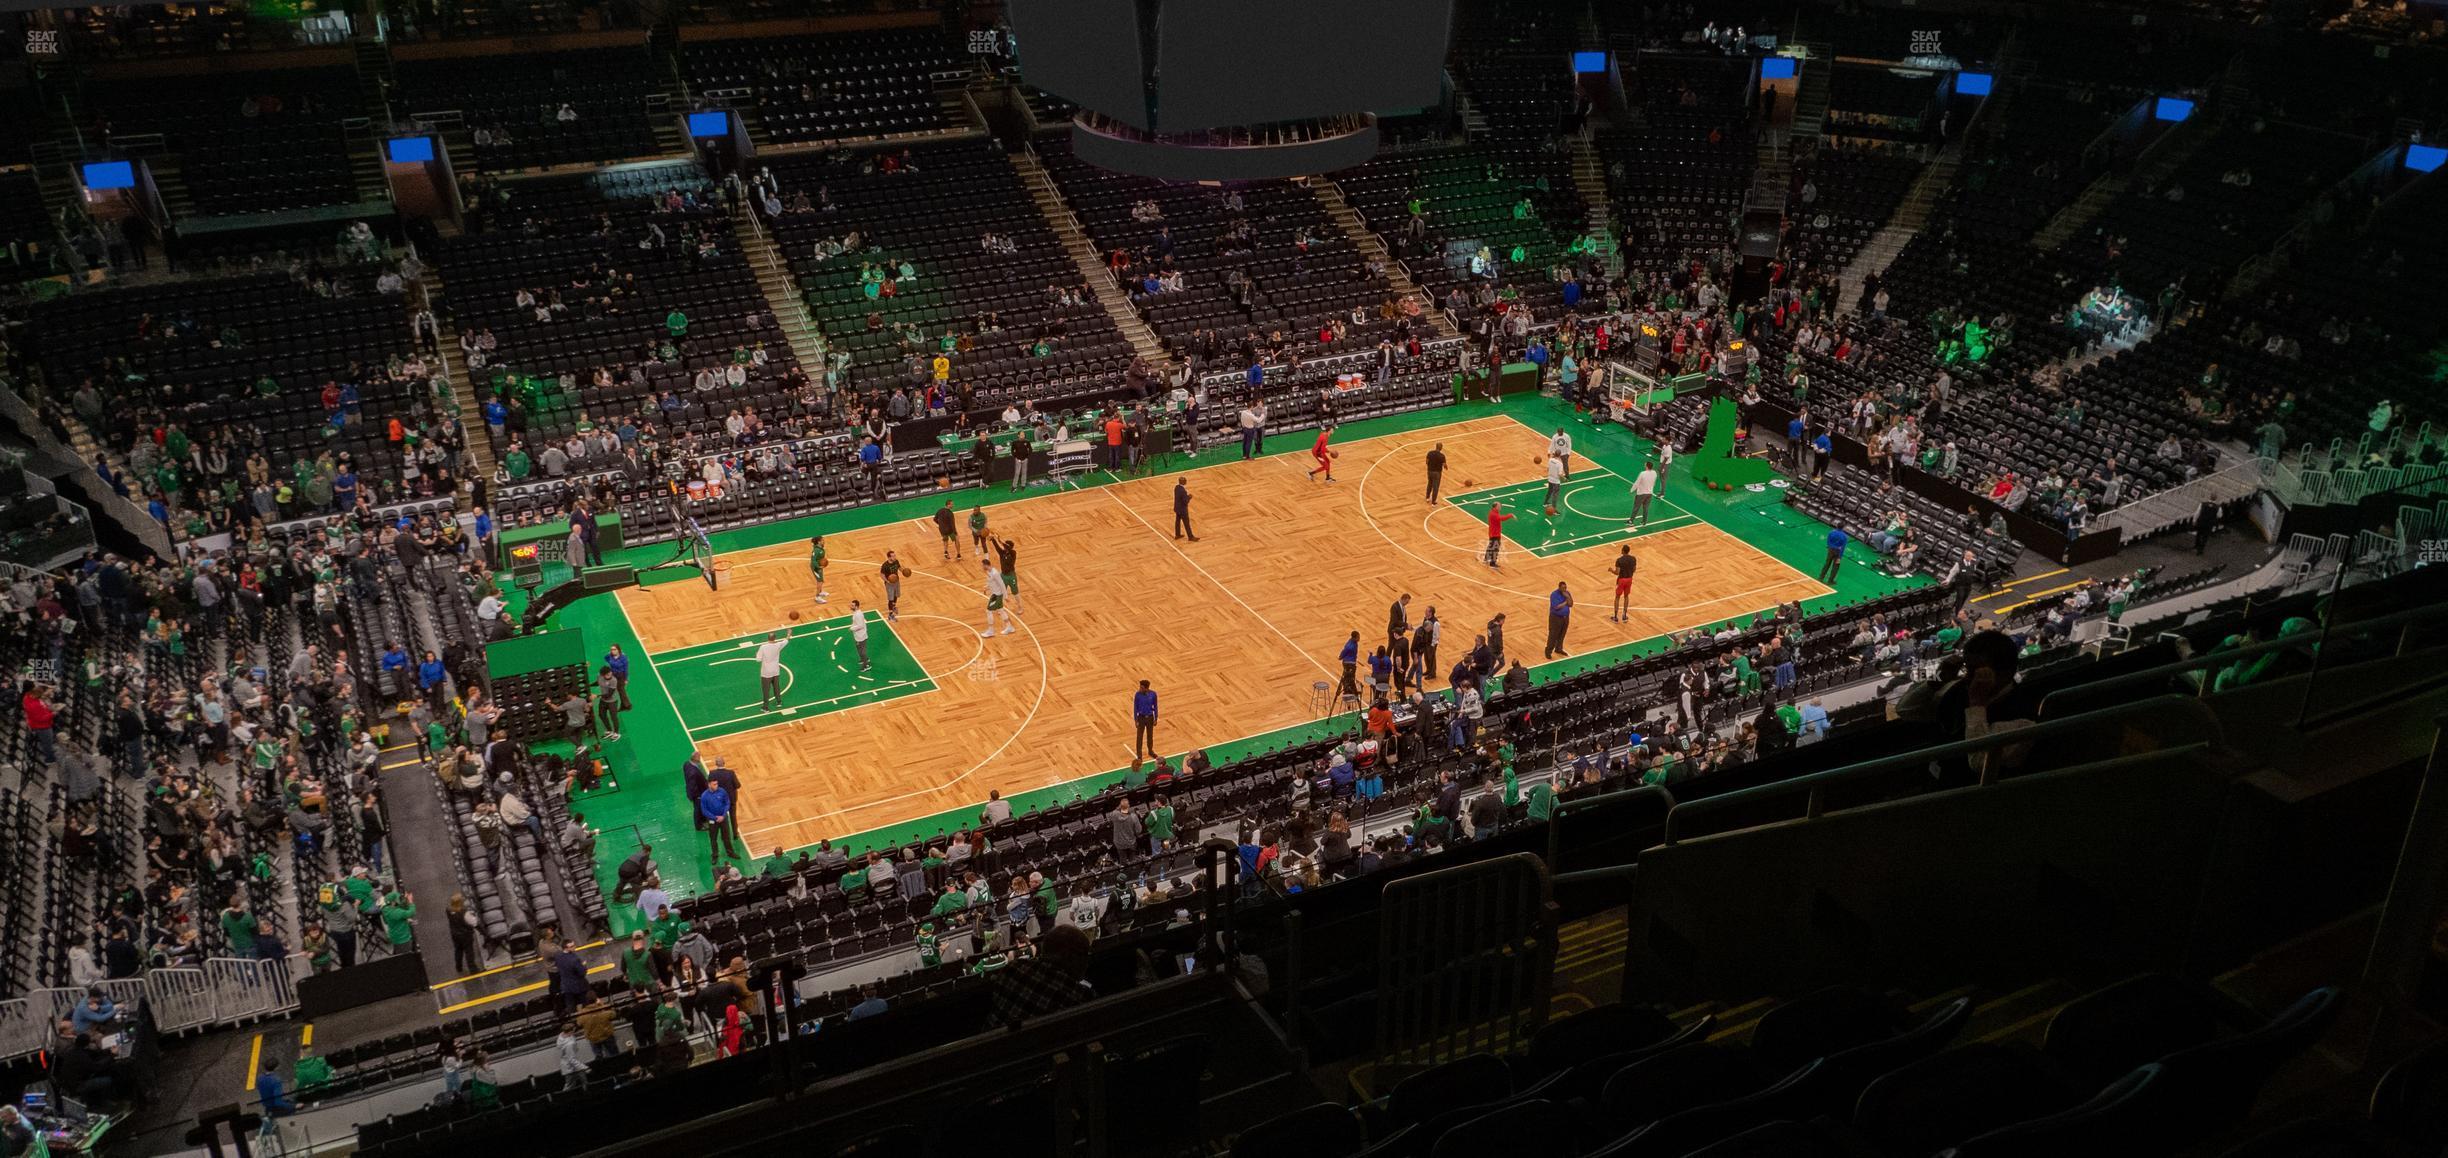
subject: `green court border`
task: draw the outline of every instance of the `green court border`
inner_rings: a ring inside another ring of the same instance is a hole
[[[703,838],[687,822],[687,804],[677,770],[690,745],[668,695],[634,695],[635,708],[624,715],[624,737],[603,750],[622,788],[583,795],[573,806],[605,833],[598,845],[598,877],[609,896],[618,863],[643,839],[652,842],[668,889],[681,896],[711,888],[712,865]],[[1339,424],[1338,438],[1358,441],[1500,417],[1512,418],[1543,436],[1560,425],[1576,431],[1576,453],[1623,478],[1651,456],[1654,445],[1618,424],[1598,425],[1559,399],[1518,394]],[[1711,492],[1678,469],[1661,485],[1661,497],[1805,575],[1814,575],[1824,554],[1825,525],[1783,506],[1781,493]],[[1054,493],[1049,486],[1014,494],[1002,487],[968,487],[711,534],[715,552],[723,554],[926,517],[946,498],[992,506]],[[590,598],[572,604],[553,617],[552,627],[582,627],[593,648],[618,643],[632,657],[646,654],[617,598]],[[1853,551],[1832,592],[1803,600],[1804,611],[1813,613],[1927,584],[1928,578],[1896,579],[1873,569],[1867,547]],[[976,804],[830,838],[848,852],[893,847],[977,822]],[[1342,714],[1264,732],[1208,747],[1218,764],[1347,731],[1353,718]],[[1669,640],[1658,637],[1575,655],[1530,669],[1534,686],[1667,651]],[[1126,778],[1128,769],[1110,769],[1005,797],[1017,815],[1093,795]],[[1194,459],[1168,455],[1151,473],[1162,476],[1240,460],[1228,442]],[[608,552],[608,561],[645,567],[669,560],[672,547],[659,541]],[[1269,438],[1263,456],[1306,456],[1311,439],[1296,433]],[[514,616],[523,612],[527,596],[503,578],[501,586]],[[1086,487],[1111,485],[1114,480],[1099,471],[1081,479]],[[616,906],[615,932],[625,932],[634,917]],[[745,791],[756,792],[752,770]]]
[[[772,727],[818,719],[855,708],[938,691],[940,686],[900,638],[892,623],[879,614],[869,616],[870,664],[880,671],[896,661],[918,672],[915,678],[894,677],[887,683],[801,704],[789,704],[786,690],[784,708],[769,712],[761,711],[710,723],[692,724],[665,676],[666,668],[732,652],[763,638],[766,632],[760,631],[648,655],[648,663],[658,683],[680,712],[683,728],[692,743],[740,735]],[[850,616],[845,614],[821,620],[792,624],[787,633],[794,642],[847,634]],[[785,670],[797,679],[792,650],[784,650]],[[854,683],[858,673],[849,670],[848,676]],[[728,711],[748,711],[742,706]],[[821,710],[806,710],[821,704]]]

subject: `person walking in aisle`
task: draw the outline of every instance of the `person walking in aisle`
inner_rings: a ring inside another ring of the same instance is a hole
[[[1850,537],[1841,529],[1831,528],[1826,538],[1827,550],[1826,557],[1817,579],[1824,584],[1832,584],[1838,573]]]
[[[943,561],[951,560],[958,541],[957,518],[951,499],[946,499],[944,503],[932,516],[939,535]]]
[[[611,669],[617,678],[619,690],[619,709],[624,712],[632,710],[632,703],[627,691],[630,676],[629,662],[620,645],[614,644],[609,646],[604,659],[605,665]]]
[[[820,604],[828,602],[825,571],[827,560],[827,551],[822,534],[812,536],[810,563],[811,572],[817,588],[816,602]]]
[[[1150,680],[1139,680],[1133,697],[1134,751],[1134,771],[1143,757],[1159,755],[1154,737],[1158,717],[1158,697],[1151,687]]]
[[[789,641],[781,631],[770,631],[765,641],[756,648],[755,655],[759,666],[761,705],[766,710],[771,710],[783,694],[781,654]]]
[[[1176,540],[1186,538],[1192,542],[1198,542],[1198,537],[1193,533],[1190,512],[1192,497],[1186,485],[1186,480],[1178,479],[1173,494],[1173,535]]]
[[[997,634],[996,626],[999,619],[1002,624],[999,634],[1012,634],[1017,628],[1011,617],[1004,609],[1009,588],[992,562],[981,560],[981,567],[984,574],[984,593],[986,597],[986,629],[980,632],[981,638],[989,638]]]
[[[1437,443],[1426,456],[1426,481],[1425,496],[1426,502],[1433,505],[1439,501],[1441,489],[1441,483],[1447,460],[1441,443]]]
[[[1629,619],[1630,611],[1629,599],[1634,576],[1637,568],[1637,559],[1632,553],[1630,546],[1626,544],[1613,564],[1615,583],[1613,607],[1610,618],[1612,622],[1624,622]]]
[[[1565,582],[1560,581],[1550,596],[1547,639],[1543,658],[1550,659],[1569,655],[1564,645],[1573,599]]]
[[[897,606],[901,593],[901,583],[905,568],[893,550],[887,550],[880,571],[887,600],[885,618],[887,622],[897,621]]]
[[[858,600],[853,599],[850,605],[850,634],[854,642],[859,662],[859,670],[863,673],[871,670],[868,648],[869,631],[867,615]]]
[[[618,675],[607,665],[600,669],[596,687],[596,706],[601,724],[601,740],[608,743],[620,739],[619,722],[621,707],[621,690]]]
[[[1659,477],[1654,460],[1646,462],[1632,484],[1632,493],[1634,508],[1632,516],[1628,521],[1632,528],[1638,528],[1648,521],[1650,508],[1656,492]]]
[[[1503,523],[1517,516],[1504,513],[1500,503],[1490,505],[1487,524],[1487,545],[1484,556],[1484,561],[1490,568],[1497,568],[1503,533],[1502,528]]]
[[[1018,581],[1016,559],[1016,544],[1007,539],[995,539],[990,536],[988,541],[992,546],[996,559],[997,568],[1005,586],[1009,612],[1014,618],[1021,613],[1021,587]]]

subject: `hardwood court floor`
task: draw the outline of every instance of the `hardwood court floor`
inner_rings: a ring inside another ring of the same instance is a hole
[[[756,854],[867,830],[1049,785],[1131,760],[1130,694],[1147,678],[1162,697],[1158,740],[1168,756],[1312,720],[1312,683],[1337,680],[1336,652],[1353,629],[1373,648],[1397,594],[1412,593],[1414,622],[1431,606],[1445,624],[1445,667],[1495,613],[1508,615],[1508,654],[1538,662],[1549,591],[1568,580],[1579,601],[1568,646],[1584,653],[1828,592],[1828,588],[1704,521],[1650,532],[1631,542],[1640,563],[1630,623],[1608,622],[1615,542],[1543,556],[1509,544],[1501,571],[1483,566],[1484,523],[1469,511],[1425,501],[1423,455],[1443,443],[1449,495],[1541,479],[1546,435],[1502,415],[1338,445],[1335,484],[1309,481],[1305,453],[1240,461],[1228,445],[1216,466],[989,506],[990,532],[1018,543],[1020,631],[984,640],[980,561],[964,552],[945,562],[931,521],[915,520],[828,535],[830,604],[815,605],[804,540],[729,553],[722,590],[677,582],[619,592],[620,605],[650,656],[780,627],[793,609],[812,621],[846,614],[851,598],[882,608],[878,563],[890,549],[909,567],[896,630],[933,689],[698,740],[701,754],[726,757],[743,776],[742,833]],[[1172,491],[1177,478],[1191,490],[1197,543],[1171,537]],[[968,507],[958,509],[966,549]],[[1574,471],[1596,469],[1576,454]]]

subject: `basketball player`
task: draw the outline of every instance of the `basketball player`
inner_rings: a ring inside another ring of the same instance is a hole
[[[984,574],[984,593],[986,597],[986,630],[980,632],[981,638],[990,638],[999,633],[994,629],[999,619],[1003,625],[999,634],[1011,634],[1017,628],[1004,608],[1008,589],[992,561],[981,560],[981,568]]]
[[[887,600],[886,621],[891,622],[897,621],[897,606],[901,593],[901,584],[904,568],[893,551],[887,550],[885,559],[880,568]]]
[[[988,556],[987,516],[980,505],[974,505],[968,523],[973,547],[981,560]]]
[[[958,541],[956,518],[952,501],[948,499],[932,516],[941,541],[942,558],[948,562]]]
[[[1010,614],[1016,618],[1023,610],[1019,607],[1021,590],[1016,574],[1016,545],[1008,539],[999,539],[989,536],[988,541],[992,544],[996,557],[997,567],[1006,589]]]
[[[821,604],[829,601],[826,586],[826,576],[827,550],[824,543],[824,537],[820,534],[812,537],[810,563],[811,571],[817,586],[816,601]]]
[[[1638,561],[1627,544],[1613,563],[1615,578],[1613,612],[1610,617],[1613,622],[1626,622],[1629,616],[1629,597]]]
[[[1316,464],[1308,473],[1308,477],[1314,482],[1321,472],[1324,474],[1324,481],[1330,483],[1336,481],[1332,473],[1332,462],[1337,453],[1328,449],[1328,441],[1334,427],[1329,425],[1321,427],[1312,449],[1312,454]]]
[[[1499,565],[1498,560],[1502,539],[1502,523],[1518,516],[1503,512],[1500,503],[1490,505],[1487,524],[1488,537],[1484,560],[1489,567],[1496,569]]]
[[[755,657],[759,666],[761,707],[769,711],[782,696],[782,677],[781,654],[789,641],[780,630],[769,632],[765,641],[759,644],[755,650]]]
[[[1564,427],[1558,427],[1550,441],[1548,452],[1550,458],[1555,459],[1561,464],[1564,476],[1568,478],[1569,468],[1569,459],[1572,448],[1572,439]]]
[[[1545,515],[1551,520],[1556,514],[1561,498],[1561,487],[1565,479],[1565,460],[1562,456],[1550,455],[1546,460],[1546,490],[1544,506]]]
[[[850,633],[855,645],[859,661],[859,670],[863,673],[871,670],[868,649],[869,630],[867,616],[858,600],[854,599],[850,605]]]
[[[1436,503],[1440,496],[1442,476],[1446,467],[1447,459],[1440,442],[1426,455],[1426,501],[1432,505]]]
[[[1633,515],[1627,520],[1629,528],[1636,528],[1645,524],[1649,516],[1649,510],[1657,488],[1659,477],[1654,461],[1646,463],[1633,482],[1631,489],[1634,505]]]

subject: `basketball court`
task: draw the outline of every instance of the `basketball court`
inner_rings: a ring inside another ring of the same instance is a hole
[[[1450,667],[1495,614],[1507,615],[1507,655],[1538,667],[1549,592],[1567,582],[1579,601],[1567,647],[1578,657],[1831,591],[1784,560],[1804,561],[1818,531],[1798,527],[1776,556],[1721,528],[1696,486],[1670,479],[1692,507],[1659,496],[1647,525],[1631,529],[1628,478],[1646,447],[1624,431],[1577,433],[1626,473],[1576,453],[1557,516],[1541,513],[1548,432],[1495,411],[1464,421],[1337,441],[1336,483],[1309,480],[1306,434],[1271,439],[1273,454],[1244,462],[1230,443],[1174,472],[1022,497],[955,493],[964,550],[972,504],[984,496],[992,534],[1018,544],[1017,632],[984,638],[983,567],[973,552],[945,559],[933,523],[923,516],[826,534],[830,603],[817,604],[803,537],[720,554],[721,590],[678,581],[619,591],[618,606],[699,753],[725,757],[742,776],[741,832],[756,855],[973,808],[993,789],[1011,797],[1131,764],[1131,694],[1143,678],[1160,694],[1159,742],[1168,758],[1318,719],[1321,689],[1339,680],[1338,649],[1357,630],[1366,650],[1383,642],[1389,604],[1408,591],[1414,624],[1433,606],[1445,628],[1439,667]],[[768,630],[790,631],[782,702],[761,706],[753,648]],[[1614,557],[1627,542],[1641,560],[1628,621],[1609,622]],[[1498,569],[1483,563],[1487,504],[1519,511]],[[870,610],[871,673],[858,672],[845,618],[852,598]],[[879,566],[889,550],[907,567],[897,621],[885,622]],[[636,755],[650,777],[686,755],[685,745],[653,738]],[[1196,543],[1170,533],[1175,481],[1190,488]],[[1440,443],[1448,458],[1443,500],[1426,499],[1424,455]]]

